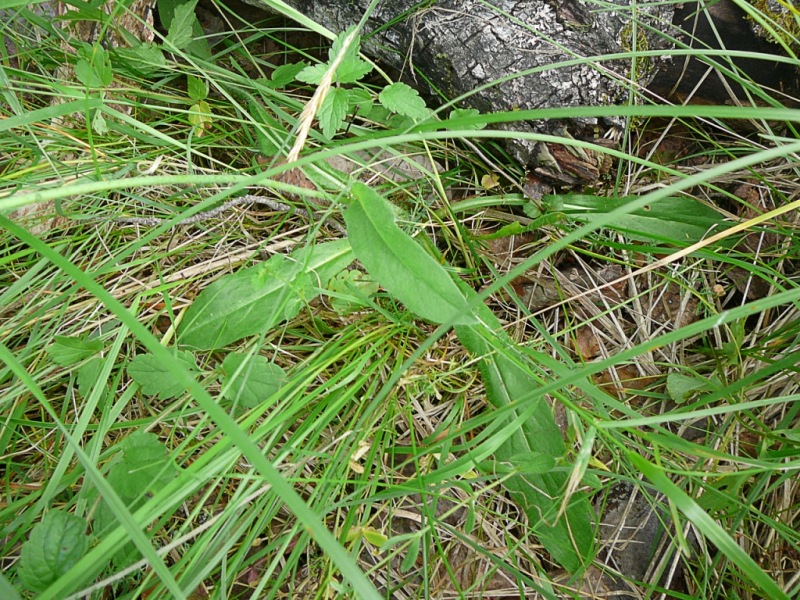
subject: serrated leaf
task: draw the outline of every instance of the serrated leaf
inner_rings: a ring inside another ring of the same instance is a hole
[[[339,64],[335,73],[334,80],[339,83],[346,84],[357,82],[372,70],[373,66],[369,63],[363,60],[357,56],[348,56]]]
[[[356,88],[348,90],[348,113],[363,115],[368,114],[372,108],[373,104],[373,98],[371,93],[363,89]]]
[[[225,397],[246,408],[252,408],[271,396],[285,384],[287,379],[285,371],[278,365],[267,362],[265,357],[257,355],[253,356],[237,353],[229,353],[223,361],[222,369],[225,376],[223,383],[225,389],[224,393]]]
[[[340,88],[332,88],[325,98],[317,113],[318,118],[321,130],[324,136],[331,139],[341,127],[348,113],[349,98],[347,90]]]
[[[114,65],[118,65],[118,69],[134,75],[143,76],[154,76],[158,71],[166,66],[166,59],[161,48],[154,44],[141,44],[131,48],[119,48],[115,49],[115,55],[120,58]]]
[[[322,63],[314,65],[308,66],[303,69],[296,75],[296,80],[313,85],[319,85],[322,81],[323,78],[329,67],[328,63]]]
[[[407,306],[410,311],[423,318],[438,323],[452,320],[462,324],[475,322],[475,318],[470,313],[464,296],[443,267],[409,236],[396,225],[390,205],[376,192],[364,184],[354,183],[351,190],[353,200],[344,212],[348,235],[353,251],[372,278]]]
[[[293,82],[300,72],[304,70],[309,64],[305,61],[299,61],[301,62],[287,64],[279,66],[272,72],[271,77],[267,84],[270,88],[277,89],[283,88]]]
[[[424,100],[419,96],[418,92],[406,84],[401,82],[396,82],[385,87],[380,93],[378,98],[381,104],[395,113],[409,117],[413,119],[422,119],[428,117],[430,112],[426,106]]]
[[[166,448],[154,433],[141,431],[137,431],[126,438],[118,445],[122,452],[122,458],[114,464],[108,475],[108,481],[124,501],[128,502],[151,491],[156,491],[172,479],[177,476],[177,468],[169,456]]]
[[[176,382],[174,376],[163,363],[151,354],[141,354],[132,359],[127,368],[128,374],[135,382],[139,384],[143,393],[151,396],[156,395],[162,399],[166,399],[176,397],[184,391],[182,384]],[[177,359],[190,371],[196,371],[196,366],[193,354],[188,351],[177,352]]]
[[[357,27],[356,25],[352,25],[336,36],[329,50],[329,60],[332,61],[341,53],[345,41]],[[357,56],[360,50],[360,36],[356,35],[352,39],[345,52],[347,57]]]
[[[192,101],[196,103],[206,98],[208,94],[208,87],[206,81],[188,74],[187,79],[187,94]]]
[[[190,0],[190,1],[176,6],[169,27],[167,37],[167,41],[179,50],[184,50],[194,41],[194,27],[198,23],[195,10],[198,0]]]
[[[54,508],[44,516],[43,520],[32,528],[29,539],[22,546],[18,573],[25,587],[34,592],[43,591],[64,574],[82,558],[87,548],[86,522],[81,518]]]
[[[339,240],[302,248],[291,253],[288,257],[280,255],[273,256],[266,263],[223,277],[203,290],[188,310],[179,328],[179,341],[182,345],[202,350],[216,349],[248,336],[261,333],[273,326],[298,314],[303,305],[300,295],[309,300],[320,292],[319,287],[324,288],[333,276],[348,266],[354,258],[348,240]]]
[[[533,472],[504,478],[504,485],[516,503],[523,508],[536,535],[554,559],[573,574],[581,569],[592,548],[594,533],[590,518],[591,506],[585,494],[577,492],[572,495],[570,503],[563,515],[557,519],[568,480],[568,472],[553,470],[540,473]],[[482,326],[456,326],[456,332],[459,339],[469,352],[479,358],[478,365],[486,390],[488,402],[497,409],[503,409],[541,385],[523,366],[529,360],[514,349],[514,343],[503,331],[500,322],[488,307],[479,304],[477,313]],[[566,448],[550,407],[544,397],[538,397],[515,409],[506,420],[506,424],[518,418],[521,411],[529,414],[494,453],[495,459],[500,463],[513,463],[520,456],[546,455],[556,461],[565,454]],[[461,285],[468,296],[474,294],[473,290]],[[497,468],[489,468],[488,474]]]
[[[66,367],[77,363],[102,351],[103,347],[102,341],[97,339],[88,339],[84,336],[79,337],[65,336],[55,336],[55,342],[47,347],[46,351],[55,364]]]

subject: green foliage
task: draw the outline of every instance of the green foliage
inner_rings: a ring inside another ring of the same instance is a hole
[[[55,342],[47,347],[47,352],[53,362],[64,367],[78,363],[97,354],[103,350],[103,343],[101,340],[88,338],[85,335],[80,337],[55,335]]]
[[[329,60],[325,63],[307,66],[303,63],[283,65],[274,71],[269,87],[277,88],[289,84],[292,76],[298,81],[314,85],[322,85],[327,73],[335,87],[327,94],[317,112],[320,127],[324,137],[331,138],[344,126],[348,114],[358,114],[401,128],[430,117],[431,113],[417,91],[406,84],[398,82],[387,85],[378,95],[378,100],[387,112],[381,113],[373,110],[373,97],[367,90],[360,88],[344,88],[339,86],[360,82],[372,69],[372,65],[359,57],[360,37],[355,36],[347,49],[343,50],[344,41],[355,30],[351,28],[336,37],[329,52]],[[409,122],[390,122],[392,116],[407,117]],[[338,57],[339,61],[333,73],[329,74]],[[469,116],[477,115],[476,111],[465,113]]]
[[[27,589],[34,592],[41,592],[57,580],[81,559],[87,548],[88,537],[85,532],[87,525],[82,518],[60,510],[54,509],[48,512],[40,523],[33,527],[28,540],[23,545],[18,570],[20,578]]]
[[[328,284],[328,290],[332,292],[330,300],[331,307],[338,313],[344,315],[351,313],[367,305],[366,299],[377,293],[379,285],[365,274],[357,269],[341,271]]]
[[[578,572],[590,554],[593,537],[589,503],[584,494],[575,494],[566,511],[566,518],[558,518],[562,496],[566,489],[567,473],[551,468],[567,451],[548,404],[542,396],[529,399],[523,407],[515,401],[527,397],[541,384],[530,375],[523,357],[509,350],[512,346],[492,312],[482,304],[478,306],[479,314],[474,316],[467,300],[474,292],[459,289],[441,265],[395,224],[390,205],[370,187],[356,183],[351,188],[352,200],[344,214],[353,251],[372,277],[417,315],[437,323],[456,322],[459,339],[469,351],[479,358],[479,366],[490,403],[507,415],[497,426],[504,426],[503,441],[495,451],[495,459],[502,463],[517,463],[524,475],[516,475],[505,480],[504,485],[526,511],[533,527],[543,544],[559,563],[572,572]]]
[[[223,394],[230,400],[237,403],[244,408],[252,408],[276,393],[286,383],[287,377],[286,372],[279,366],[273,363],[268,363],[265,357],[257,355],[250,355],[238,353],[228,353],[223,361],[222,370],[225,377],[223,382],[224,388]]]
[[[154,433],[138,431],[128,436],[115,446],[121,453],[121,457],[112,467],[107,479],[115,491],[124,499],[132,499],[144,496],[148,492],[156,491],[177,476],[177,469],[163,444]]]
[[[129,376],[140,385],[143,393],[152,396],[157,396],[162,399],[173,398],[178,396],[185,390],[181,383],[176,382],[169,368],[151,354],[140,354],[130,361],[127,368]],[[192,372],[196,371],[196,367],[193,354],[188,351],[177,352],[177,358],[187,370]]]
[[[297,315],[306,302],[318,294],[334,275],[348,266],[354,258],[347,239],[298,249],[287,256],[275,255],[263,264],[226,276],[204,289],[188,310],[179,329],[179,342],[184,346],[201,350],[220,348],[245,337],[261,333]]]
[[[395,224],[391,208],[372,188],[356,182],[351,188],[352,199],[344,214],[348,229],[348,235],[353,251],[372,277],[416,314],[435,323],[453,322],[462,324],[475,322],[463,294],[435,259]]]
[[[619,217],[606,226],[626,233],[633,239],[644,240],[686,245],[696,242],[731,226],[720,212],[697,200],[687,197],[668,197],[638,208],[627,214]],[[603,219],[605,215],[636,200],[636,197],[607,197],[573,194],[561,196],[548,196],[546,201],[549,211],[561,212],[578,221],[590,223]]]
[[[429,117],[430,111],[426,107],[423,99],[419,96],[418,92],[406,84],[401,82],[395,82],[385,87],[378,96],[378,98],[382,105],[394,112],[401,115],[407,116],[413,119],[423,119]]]

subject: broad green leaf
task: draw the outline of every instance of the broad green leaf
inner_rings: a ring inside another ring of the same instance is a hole
[[[89,394],[97,381],[102,369],[102,361],[100,357],[93,357],[84,364],[78,370],[77,379],[79,392],[85,399]]]
[[[18,592],[7,578],[0,572],[0,598],[3,598],[5,600],[21,600],[21,597]]]
[[[464,296],[445,269],[418,244],[395,224],[393,214],[389,204],[376,192],[364,184],[356,183],[351,187],[352,201],[344,212],[350,242],[356,256],[374,279],[418,316],[436,323],[451,321],[462,324],[475,322],[475,318],[470,313]]]
[[[573,574],[581,569],[591,554],[594,536],[591,520],[591,507],[586,495],[580,492],[574,493],[564,515],[556,521],[567,485],[568,473],[554,470],[539,472],[535,470],[504,479],[504,485],[514,499],[528,515],[529,521],[539,540],[557,562]],[[506,407],[542,384],[523,366],[529,359],[514,350],[514,344],[503,331],[495,315],[484,305],[479,305],[477,314],[484,325],[456,326],[457,335],[468,351],[479,358],[478,367],[484,383],[489,403],[499,409]],[[540,467],[549,456],[554,462],[563,457],[566,451],[561,433],[545,398],[538,397],[515,409],[507,421],[515,420],[522,410],[530,414],[495,453],[495,460],[501,463],[519,463],[520,456],[540,457]]]
[[[325,98],[318,111],[317,116],[323,135],[328,138],[332,138],[341,127],[348,113],[349,97],[347,90],[340,88],[332,88]]]
[[[525,453],[511,457],[510,461],[515,468],[520,472],[524,474],[540,474],[552,471],[556,464],[555,457],[549,454],[534,451]]]
[[[55,336],[55,342],[46,348],[46,350],[52,361],[61,366],[69,366],[75,364],[100,352],[103,348],[103,344],[101,340],[95,339],[88,339],[84,336],[79,337],[61,336]]]
[[[77,52],[79,59],[76,63],[75,68],[75,75],[82,84],[89,88],[103,88],[108,86],[111,82],[113,78],[113,73],[110,60],[110,57],[101,44],[95,43],[94,45],[84,44]]]
[[[401,82],[396,82],[385,87],[379,95],[379,100],[382,105],[394,112],[417,120],[425,118],[431,113],[426,106],[424,100],[419,96],[418,92],[406,84]]]
[[[177,468],[168,454],[165,446],[154,433],[141,431],[137,431],[124,439],[119,445],[122,452],[122,458],[114,464],[109,473],[108,480],[123,500],[130,501],[147,493],[155,491],[178,475]]]
[[[347,239],[303,247],[287,256],[275,255],[264,263],[221,278],[202,291],[186,313],[179,328],[179,341],[182,345],[201,350],[217,349],[245,337],[261,333],[283,321],[293,318],[299,313],[303,305],[327,285],[331,278],[350,264],[354,257]]]
[[[356,88],[348,90],[348,113],[358,114],[363,116],[369,113],[373,105],[373,97],[367,90]]]
[[[141,44],[132,48],[118,48],[113,51],[118,58],[114,67],[123,72],[137,76],[152,77],[156,75],[160,69],[166,67],[167,62],[165,57],[161,48],[154,44]]]
[[[175,6],[173,16],[168,28],[167,41],[182,51],[187,48],[194,39],[194,28],[196,23],[198,23],[195,10],[198,0],[192,0]]]
[[[606,226],[630,234],[634,239],[654,240],[660,242],[677,242],[683,245],[694,243],[731,226],[719,212],[691,198],[685,197],[669,197],[657,201],[618,218],[613,224]],[[635,197],[610,198],[585,195],[546,196],[546,201],[551,211],[560,211],[581,222],[588,222],[605,217],[605,214],[631,202]]]
[[[291,63],[279,66],[272,72],[270,80],[265,84],[274,89],[278,89],[283,88],[293,82],[300,72],[304,70],[309,64],[303,60],[297,63]]]
[[[181,394],[184,390],[183,386],[177,382],[167,367],[152,354],[141,354],[132,359],[127,368],[129,376],[140,385],[143,393],[151,396],[156,395],[162,399],[172,398]],[[178,352],[177,357],[186,368],[191,371],[196,371],[193,353],[187,351]]]
[[[81,559],[87,548],[86,522],[81,518],[54,508],[46,514],[41,522],[34,526],[27,541],[22,547],[18,573],[25,587],[34,592],[42,591],[64,574]]]
[[[222,369],[225,376],[225,397],[246,408],[252,408],[271,396],[285,384],[287,379],[285,371],[278,365],[267,362],[266,358],[260,355],[250,356],[246,354],[234,353],[228,353],[223,362]]]

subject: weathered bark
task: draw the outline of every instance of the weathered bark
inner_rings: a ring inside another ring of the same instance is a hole
[[[594,61],[558,68],[557,63],[577,58],[601,56],[633,48],[666,49],[668,42],[654,31],[669,29],[674,7],[658,2],[638,2],[634,13],[629,0],[612,0],[617,10],[599,10],[597,4],[579,0],[494,0],[490,2],[475,0],[439,0],[425,4],[415,0],[387,0],[380,3],[367,22],[364,32],[363,47],[366,52],[407,73],[413,68],[424,76],[416,79],[421,86],[426,79],[439,89],[423,90],[453,98],[512,75],[534,69],[539,71],[492,85],[469,96],[462,104],[485,112],[548,107],[612,104],[625,100],[631,61]],[[289,5],[333,31],[342,31],[359,21],[369,4],[369,0],[286,0]],[[522,164],[541,163],[541,147],[519,139],[508,148]],[[544,132],[559,131],[562,124],[529,122],[513,124],[514,130]],[[655,70],[644,71],[640,65],[637,83],[646,83]],[[635,30],[637,42],[631,41]]]
[[[775,54],[778,47],[756,36],[753,24],[731,0],[702,0],[677,4],[651,0],[609,0],[604,6],[616,6],[615,10],[602,10],[599,3],[581,0],[384,0],[370,16],[364,30],[364,51],[415,78],[422,91],[454,98],[501,79],[534,69],[540,70],[475,91],[460,104],[486,112],[551,107],[590,106],[625,102],[632,86],[641,91],[648,83],[655,94],[680,101],[690,94],[696,102],[724,102],[743,95],[741,89],[715,74],[708,78],[708,65],[697,59],[669,58],[672,35],[691,47],[740,49]],[[518,162],[571,183],[593,178],[603,166],[554,147],[515,139],[506,145]],[[360,21],[371,0],[285,0],[289,5],[333,31],[339,32]],[[796,69],[750,58],[733,63],[764,86],[789,92],[797,88]],[[590,120],[579,122],[515,122],[509,129],[534,132],[585,134]],[[599,57],[634,50],[665,50],[664,57],[637,59],[635,82],[631,81],[631,60],[595,60],[563,67],[557,64],[570,59]]]

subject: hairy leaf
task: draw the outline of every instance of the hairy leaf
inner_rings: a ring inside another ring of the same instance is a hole
[[[261,333],[281,322],[296,317],[305,303],[326,287],[331,278],[350,264],[354,257],[347,239],[302,248],[287,255],[275,255],[263,264],[223,277],[203,290],[188,310],[179,328],[179,341],[182,345],[201,350],[217,349],[245,337]]]
[[[364,184],[355,182],[351,189],[353,200],[344,213],[349,239],[356,256],[374,279],[418,316],[436,323],[453,320],[457,323],[472,323],[476,320],[469,312],[464,296],[445,269],[418,244],[395,224],[393,214],[387,202],[376,192]]]

